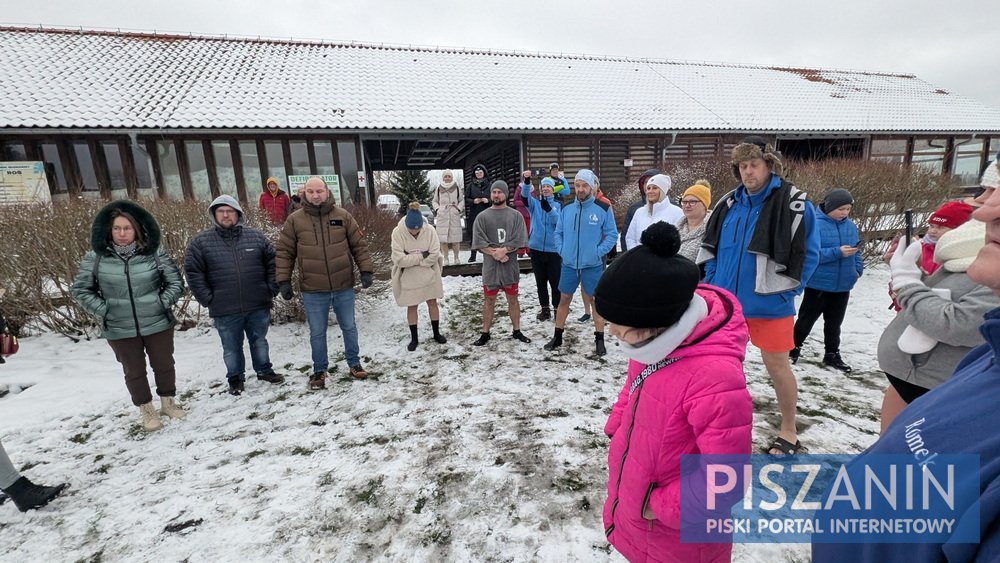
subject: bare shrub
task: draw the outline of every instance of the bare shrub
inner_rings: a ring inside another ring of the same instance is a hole
[[[99,333],[95,320],[71,299],[70,289],[82,257],[90,248],[90,231],[94,216],[106,202],[80,199],[74,201],[44,205],[0,206],[0,238],[8,249],[0,263],[0,287],[6,289],[2,307],[12,329],[19,334],[23,330],[56,332],[75,340],[92,337]],[[184,253],[192,238],[199,232],[211,226],[207,203],[149,200],[141,202],[159,222],[163,235],[163,244],[183,273]],[[389,269],[390,236],[398,218],[372,208],[356,207],[351,209],[363,229],[378,273],[387,273]],[[204,312],[187,292],[175,312],[183,327],[204,321]],[[287,301],[276,299],[274,313],[275,322],[301,321],[304,317],[299,299]],[[262,230],[275,243],[281,229],[271,225],[256,206],[246,205],[245,224]],[[376,285],[376,292],[386,290],[387,283]],[[298,275],[297,271],[293,273],[293,285]]]

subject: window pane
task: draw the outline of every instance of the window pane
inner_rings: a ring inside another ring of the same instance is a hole
[[[83,184],[81,187],[83,191],[99,191],[100,187],[98,183],[94,166],[92,161],[88,143],[84,141],[73,142],[73,150]]]
[[[876,139],[871,141],[871,160],[886,162],[891,162],[900,164],[904,163],[907,149],[907,141],[904,139]]]
[[[263,179],[261,175],[256,143],[255,141],[239,141],[240,156],[245,185],[245,189],[248,198],[255,201],[258,195],[263,189]]]
[[[19,141],[7,141],[2,143],[2,150],[0,150],[0,160],[7,161],[28,161],[26,151],[23,143]]]
[[[934,140],[918,139],[914,141],[914,148],[912,160],[912,164],[922,167],[934,173],[940,173],[943,171],[945,152],[947,141],[943,139]]]
[[[340,173],[341,193],[342,199],[337,201],[337,205],[345,205],[354,202],[354,191],[357,186],[357,177],[358,167],[355,144],[351,141],[338,141],[337,144],[340,161]]]
[[[977,185],[978,183],[982,157],[981,155],[984,143],[981,139],[968,140],[956,139],[955,148],[955,157],[952,170],[954,176],[962,185],[969,186]]]
[[[216,174],[218,179],[220,194],[229,195],[239,200],[236,178],[229,141],[212,141],[212,147],[216,165]]]
[[[289,147],[292,164],[292,175],[307,175],[312,174],[309,164],[308,146],[306,141],[289,141]]]
[[[329,141],[315,141],[313,142],[317,168],[316,174],[329,174],[331,175],[336,173],[336,169],[333,158],[332,146]]]
[[[276,140],[264,141],[269,176],[272,176],[278,179],[278,183],[280,188],[287,191],[287,178],[284,163],[282,143]]]
[[[209,180],[203,145],[201,141],[184,141],[185,148],[192,187],[192,192],[195,199],[201,201],[209,201],[213,199]]]
[[[150,189],[153,187],[151,163],[150,159],[145,150],[145,146],[142,142],[131,145],[131,149],[133,157],[139,189]]]
[[[101,141],[101,146],[103,150],[108,172],[110,183],[111,190],[126,190],[127,186],[124,168],[117,141]]]
[[[66,193],[68,189],[62,164],[57,145],[53,143],[42,143],[41,148],[46,170],[47,176],[49,176],[50,185],[54,187],[54,193]]]
[[[165,194],[168,199],[182,200],[184,198],[174,141],[156,141],[157,153],[159,159]]]

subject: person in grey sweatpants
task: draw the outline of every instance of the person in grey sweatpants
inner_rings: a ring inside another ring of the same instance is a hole
[[[1,505],[8,498],[12,499],[17,508],[22,512],[44,506],[61,493],[69,484],[64,483],[54,486],[48,486],[36,485],[22,475],[15,469],[8,456],[1,441],[0,444],[0,488],[5,494],[0,500]]]

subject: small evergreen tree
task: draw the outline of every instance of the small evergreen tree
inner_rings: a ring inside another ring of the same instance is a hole
[[[407,205],[412,201],[416,201],[425,204],[430,204],[432,193],[425,171],[415,170],[403,170],[394,172],[390,180],[391,192],[399,198],[401,206],[401,210],[405,210]]]

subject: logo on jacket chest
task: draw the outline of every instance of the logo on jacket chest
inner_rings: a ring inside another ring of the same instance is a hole
[[[333,219],[329,220],[329,226],[341,227],[345,226],[343,220],[339,219]]]
[[[599,223],[599,218],[597,214],[595,213],[591,213],[588,217],[588,223],[591,225],[598,225]]]

